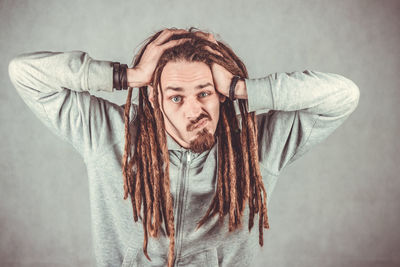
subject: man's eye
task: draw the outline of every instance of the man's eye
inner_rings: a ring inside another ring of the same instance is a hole
[[[209,95],[209,93],[207,92],[202,92],[198,95],[201,97],[205,97]]]
[[[175,103],[179,103],[181,101],[181,97],[179,96],[173,96],[175,97],[171,97],[171,101]]]

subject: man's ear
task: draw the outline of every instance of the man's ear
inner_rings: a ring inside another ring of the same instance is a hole
[[[154,109],[154,103],[153,105],[154,99],[154,89],[151,85],[147,85],[147,88],[148,98],[150,102],[153,109]]]
[[[219,99],[221,103],[224,103],[226,99],[226,96],[222,95],[224,94],[219,94]]]

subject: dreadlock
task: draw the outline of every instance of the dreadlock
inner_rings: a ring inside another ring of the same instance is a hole
[[[138,217],[142,220],[144,229],[144,237],[143,252],[150,261],[147,251],[148,235],[157,238],[162,221],[170,241],[168,257],[168,267],[173,266],[175,239],[173,200],[170,190],[169,159],[163,118],[158,99],[158,87],[160,83],[161,74],[166,64],[171,61],[185,60],[189,62],[202,62],[210,66],[214,63],[221,65],[234,75],[248,78],[247,71],[243,63],[228,46],[218,41],[218,45],[194,34],[198,29],[190,28],[187,34],[173,35],[170,39],[190,38],[189,41],[164,51],[153,74],[154,102],[152,108],[147,93],[147,86],[140,87],[136,126],[136,138],[133,145],[129,129],[129,119],[132,93],[133,88],[129,88],[124,112],[125,130],[125,145],[122,166],[124,182],[124,200],[130,195],[132,204],[134,221],[137,222]],[[219,214],[219,222],[223,223],[225,215],[229,212],[229,232],[233,231],[242,225],[242,217],[245,207],[247,199],[250,211],[249,222],[249,232],[254,224],[254,215],[259,212],[259,244],[263,247],[263,228],[269,228],[266,201],[267,197],[260,172],[258,161],[258,153],[256,119],[254,112],[247,113],[247,101],[242,99],[238,101],[241,118],[241,127],[240,129],[233,102],[227,99],[220,106],[220,116],[216,131],[219,140],[218,144],[217,189],[210,206],[203,218],[198,223],[196,230],[217,213]],[[158,37],[161,31],[148,39],[147,43],[141,49],[135,59],[133,67],[138,64],[148,44]],[[221,54],[219,55],[206,48],[210,47]],[[143,219],[140,213],[143,203]]]

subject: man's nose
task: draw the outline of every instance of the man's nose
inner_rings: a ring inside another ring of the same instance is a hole
[[[192,120],[197,118],[201,113],[202,107],[200,102],[196,99],[188,99],[185,104],[185,114],[187,118]]]

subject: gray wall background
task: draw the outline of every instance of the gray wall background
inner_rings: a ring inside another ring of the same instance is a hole
[[[87,51],[94,58],[129,63],[141,42],[150,35],[165,27],[186,28],[192,26],[215,33],[233,48],[246,64],[251,78],[262,77],[274,72],[300,71],[306,69],[337,73],[349,78],[359,86],[361,93],[359,106],[347,121],[325,141],[284,170],[274,192],[269,210],[270,229],[265,231],[263,253],[255,260],[258,266],[400,266],[400,260],[400,171],[398,155],[400,148],[399,136],[400,6],[400,1],[345,0],[335,1],[153,1],[93,1],[0,0],[0,111],[0,266],[94,266],[91,237],[87,175],[83,160],[73,148],[46,129],[22,101],[9,80],[7,69],[9,61],[17,54],[40,50],[60,51],[77,50]],[[126,92],[95,94],[120,104],[124,104]]]

